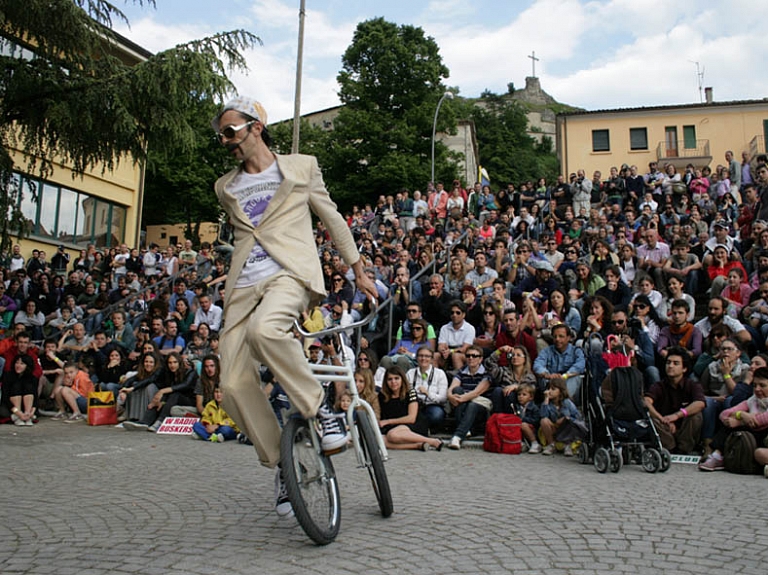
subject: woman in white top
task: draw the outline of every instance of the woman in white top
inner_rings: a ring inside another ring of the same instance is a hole
[[[426,417],[429,428],[434,429],[441,427],[445,418],[445,411],[444,407],[447,401],[448,380],[444,371],[433,366],[433,351],[426,345],[419,348],[416,353],[417,367],[410,369],[406,374],[408,382],[416,392],[420,409]]]

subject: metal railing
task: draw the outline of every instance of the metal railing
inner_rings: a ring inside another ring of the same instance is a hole
[[[756,136],[752,138],[749,144],[750,156],[751,158],[755,158],[757,155],[766,153],[765,140],[764,136],[760,135],[756,135]]]
[[[695,146],[690,145],[694,142],[683,140],[679,140],[673,143],[674,148],[666,141],[659,142],[657,149],[657,159],[660,161],[665,159],[680,158],[710,157],[710,141],[706,139],[695,140]]]

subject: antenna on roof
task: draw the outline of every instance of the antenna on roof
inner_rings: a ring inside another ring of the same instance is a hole
[[[689,62],[694,63],[696,67],[696,73],[699,93],[700,95],[700,103],[704,103],[703,90],[703,86],[704,68],[700,67],[700,63],[697,61],[693,61],[689,60]]]

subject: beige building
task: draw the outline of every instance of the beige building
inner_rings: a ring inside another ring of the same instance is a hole
[[[28,236],[20,240],[23,256],[28,259],[33,249],[44,250],[49,258],[56,252],[58,245],[63,245],[73,258],[90,243],[102,248],[114,247],[124,242],[131,246],[139,246],[144,177],[144,167],[136,164],[129,158],[124,158],[114,170],[103,172],[100,166],[83,174],[75,176],[68,165],[54,162],[52,173],[44,180],[33,174],[27,173],[28,158],[23,149],[9,149],[14,161],[15,173],[22,195],[20,207],[26,219]],[[116,33],[119,43],[114,48],[118,56],[131,65],[150,58],[151,53]],[[22,58],[34,58],[33,50],[28,47],[5,43],[3,49]]]
[[[173,245],[183,244],[185,240],[185,232],[186,224],[165,224],[161,225],[150,225],[146,226],[146,234],[144,242],[148,247],[152,242],[163,248]],[[219,228],[218,223],[208,222],[201,222],[199,237],[200,242],[208,242],[213,245],[218,235]]]
[[[637,165],[639,174],[645,173],[651,160],[658,162],[661,170],[666,163],[673,163],[680,172],[689,163],[697,167],[712,166],[725,163],[725,151],[732,150],[739,161],[744,150],[752,157],[765,152],[765,142],[768,129],[768,99],[724,102],[712,102],[709,91],[708,103],[562,113],[557,115],[557,151],[562,173],[568,175],[583,167],[589,176],[598,169],[606,178],[611,166],[619,167],[623,164]]]

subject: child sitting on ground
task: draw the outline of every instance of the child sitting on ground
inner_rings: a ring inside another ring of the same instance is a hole
[[[349,392],[345,390],[339,395],[337,397],[334,407],[334,412],[346,414],[347,410],[351,404],[352,400],[352,396]],[[348,426],[347,424],[347,429],[349,429]],[[346,418],[345,423],[346,425]]]
[[[572,442],[583,439],[586,430],[577,407],[569,397],[565,381],[561,378],[556,378],[549,381],[548,389],[544,392],[545,398],[540,409],[541,418],[539,435],[545,444],[542,454],[551,456],[555,451],[555,440],[565,444],[564,453],[566,457],[574,456]]]
[[[527,452],[536,454],[542,452],[542,447],[537,440],[536,435],[540,421],[540,412],[539,408],[534,401],[535,385],[523,383],[519,385],[517,392],[517,413],[522,421],[521,430],[524,438],[530,446]]]
[[[235,423],[227,414],[221,406],[223,394],[218,385],[214,389],[214,399],[209,402],[204,408],[201,418],[193,426],[193,438],[198,439],[207,440],[213,442],[222,442],[236,438],[239,431]]]

